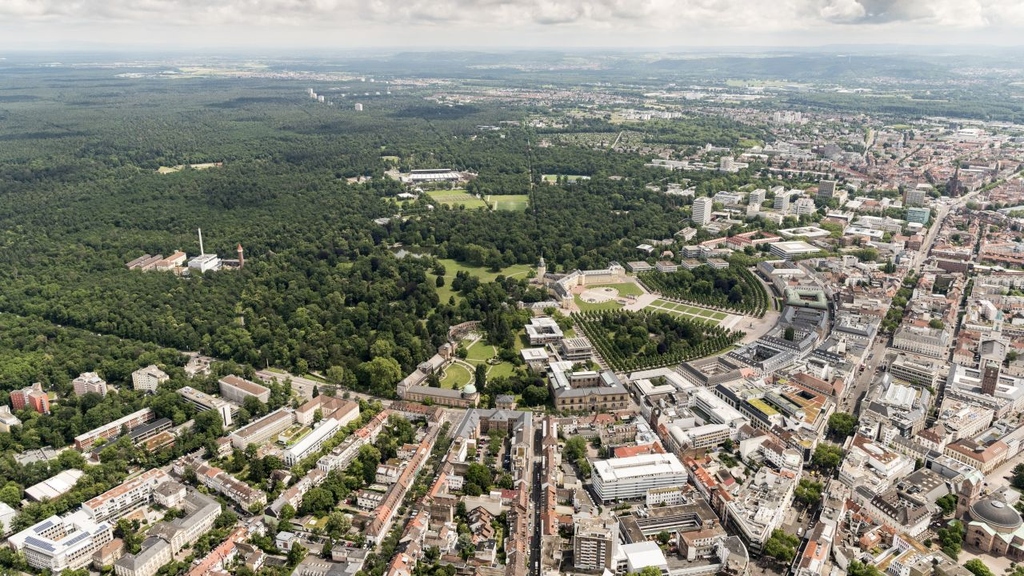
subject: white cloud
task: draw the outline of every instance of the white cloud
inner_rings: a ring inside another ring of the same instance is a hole
[[[338,41],[372,33],[387,36],[396,43],[448,45],[474,40],[486,45],[493,42],[530,44],[548,38],[548,45],[639,45],[677,41],[739,43],[774,35],[796,44],[806,37],[828,42],[855,42],[870,38],[873,30],[914,31],[920,41],[949,42],[948,32],[969,31],[979,35],[990,29],[1012,38],[1015,32],[1024,32],[1024,1],[1015,0],[1,0],[0,5],[0,39],[35,34],[82,39],[91,33],[95,40],[117,42],[120,36],[173,37],[175,26],[182,35],[216,37],[220,32],[226,44],[237,38],[274,43],[284,38],[301,40],[303,31],[336,33]],[[24,25],[32,31],[18,33]]]

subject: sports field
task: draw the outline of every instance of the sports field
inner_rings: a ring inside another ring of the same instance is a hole
[[[644,309],[662,312],[684,317],[692,320],[695,319],[717,325],[728,316],[726,313],[696,307],[680,303],[673,302],[662,299],[657,299]]]
[[[462,205],[467,209],[487,208],[487,203],[483,200],[477,198],[460,189],[454,190],[445,190],[427,191],[426,193],[430,198],[439,203],[454,207]]]
[[[528,207],[529,199],[527,195],[490,195],[485,198],[487,203],[493,210],[500,211],[524,211]]]

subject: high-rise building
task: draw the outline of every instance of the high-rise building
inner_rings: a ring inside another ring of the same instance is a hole
[[[751,192],[748,197],[748,204],[760,206],[765,200],[767,191],[763,188],[759,188]]]
[[[909,207],[912,206],[923,206],[927,195],[927,190],[922,188],[914,187],[916,188],[907,188],[904,192],[904,204]]]
[[[600,571],[613,568],[619,540],[619,522],[613,518],[609,519],[599,518],[585,518],[577,521],[574,530],[573,546],[574,552],[574,565],[576,569],[586,571]]]
[[[789,209],[790,201],[790,197],[788,192],[783,191],[776,194],[774,204],[774,209],[779,210],[786,213]]]
[[[107,393],[107,383],[94,372],[87,372],[82,374],[72,382],[75,396],[82,396],[88,393],[95,393],[105,397]]]
[[[151,365],[131,373],[132,377],[134,389],[150,392],[155,392],[160,384],[169,380],[169,376],[161,370],[156,365]]]
[[[986,361],[983,366],[982,379],[982,393],[989,396],[994,396],[997,389],[1000,375],[1000,366],[998,363],[991,361]]]
[[[806,197],[804,197],[797,200],[794,205],[796,214],[800,216],[814,213],[816,209],[815,203],[813,199]]]
[[[12,406],[14,410],[30,409],[41,414],[48,414],[50,410],[48,395],[42,389],[41,383],[37,382],[31,386],[20,390],[11,391],[10,395]]]
[[[823,180],[819,182],[818,191],[816,197],[818,198],[827,200],[833,198],[835,194],[837,182],[830,180]]]
[[[708,197],[702,197],[694,200],[692,210],[692,219],[694,223],[700,226],[705,226],[710,222],[713,209],[713,200]]]

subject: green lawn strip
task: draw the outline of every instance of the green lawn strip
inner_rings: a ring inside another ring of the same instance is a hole
[[[577,295],[575,298],[575,302],[581,311],[590,311],[613,310],[621,308],[623,306],[614,300],[598,303],[589,303],[585,302]]]
[[[587,289],[607,288],[611,288],[616,290],[620,296],[628,297],[629,296],[639,296],[643,294],[643,291],[634,283],[619,283],[617,284],[605,284],[601,285],[587,286]]]
[[[472,375],[463,365],[454,363],[447,366],[445,370],[445,374],[441,381],[441,388],[452,389],[463,386],[471,381]]]
[[[727,314],[719,312],[714,312],[712,315],[713,318],[717,320],[724,320],[727,316]]]

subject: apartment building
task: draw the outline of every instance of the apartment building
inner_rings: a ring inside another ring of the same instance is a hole
[[[155,413],[149,408],[145,408],[83,434],[76,436],[74,440],[75,448],[83,452],[90,450],[95,443],[102,438],[107,439],[115,438],[119,436],[123,428],[131,429],[151,421],[155,419]]]
[[[76,396],[81,396],[88,393],[95,393],[105,397],[107,393],[107,383],[94,372],[83,373],[72,381],[73,389]]]
[[[152,501],[154,490],[162,484],[171,480],[169,476],[161,470],[154,468],[120,485],[89,500],[82,504],[82,509],[93,521],[116,520],[131,511]]]
[[[133,386],[135,390],[150,392],[155,392],[160,384],[169,380],[169,376],[155,365],[150,365],[132,373]]]
[[[317,452],[341,427],[340,422],[331,417],[323,421],[296,444],[284,451],[284,460],[287,466],[294,466],[304,458]]]
[[[151,528],[139,554],[128,554],[118,560],[114,565],[115,575],[120,576],[153,576],[183,548],[195,542],[201,536],[211,529],[216,519],[221,514],[221,506],[215,499],[192,490],[181,504],[186,513],[184,517],[168,522],[161,522]]]
[[[50,410],[48,395],[43,391],[41,383],[37,382],[31,386],[20,390],[15,390],[10,392],[10,397],[13,409],[18,410],[30,409],[41,414],[49,414]]]

